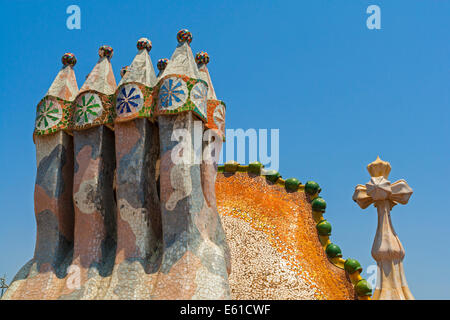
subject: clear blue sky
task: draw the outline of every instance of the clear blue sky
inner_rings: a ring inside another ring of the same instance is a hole
[[[450,299],[449,247],[450,209],[450,126],[450,0],[414,1],[333,1],[329,0],[291,1],[80,1],[9,1],[1,0],[0,29],[2,44],[0,54],[0,100],[0,167],[2,171],[0,187],[0,273],[6,273],[9,280],[33,254],[35,238],[33,195],[36,170],[34,145],[32,139],[36,105],[46,92],[61,65],[60,58],[64,52],[73,52],[78,60],[75,70],[80,87],[97,60],[97,48],[106,43],[114,48],[113,67],[118,80],[121,66],[130,64],[136,52],[137,38],[148,37],[153,41],[151,56],[154,63],[161,57],[169,58],[176,45],[176,32],[187,27],[193,34],[192,51],[206,50],[211,56],[209,67],[217,95],[227,103],[226,128],[280,128],[280,171],[283,176],[319,181],[328,204],[326,216],[333,226],[332,240],[341,246],[344,256],[359,259],[364,268],[374,263],[370,253],[377,222],[375,207],[362,210],[351,200],[355,185],[370,180],[365,167],[379,155],[392,164],[391,180],[406,179],[414,191],[408,205],[395,207],[392,213],[394,226],[406,250],[405,271],[411,290],[417,298]],[[81,30],[67,30],[66,7],[77,3],[81,9]],[[373,3],[381,7],[381,30],[368,30],[366,8]]]

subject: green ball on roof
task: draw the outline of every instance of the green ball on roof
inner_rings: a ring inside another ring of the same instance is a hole
[[[326,203],[324,199],[320,197],[316,197],[311,203],[313,212],[314,211],[320,212],[324,213],[326,208]]]
[[[369,283],[364,279],[363,279],[359,281],[358,282],[355,287],[356,292],[358,296],[370,296],[372,293],[372,289]]]
[[[347,259],[344,264],[344,268],[347,273],[352,274],[357,271],[361,273],[363,269],[362,268],[360,264],[357,260],[348,258],[350,259]]]
[[[266,170],[265,176],[267,180],[273,183],[276,183],[277,180],[282,177],[281,176],[280,173],[274,170],[268,170],[267,172]]]
[[[331,235],[332,227],[330,223],[326,220],[321,220],[316,226],[317,232],[318,230],[319,235],[324,236],[329,236]]]
[[[262,174],[261,173],[261,169],[263,168],[263,166],[260,162],[256,161],[257,162],[250,163],[248,166],[248,172],[258,175]]]
[[[298,179],[294,178],[289,178],[285,180],[285,186],[286,190],[291,191],[297,191],[299,187],[300,183],[300,181]]]
[[[331,243],[329,244],[328,244],[325,251],[326,251],[327,256],[331,258],[342,257],[342,252],[339,246],[335,244]]]
[[[305,192],[310,195],[313,195],[320,192],[321,190],[319,184],[313,181],[307,181],[305,185]]]

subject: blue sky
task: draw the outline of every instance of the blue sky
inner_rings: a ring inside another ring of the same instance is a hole
[[[98,47],[106,43],[114,48],[113,67],[118,81],[121,67],[130,64],[136,52],[136,39],[147,36],[153,43],[151,56],[155,66],[159,58],[170,57],[176,45],[176,32],[187,27],[193,34],[192,51],[206,50],[212,58],[209,67],[217,95],[227,103],[226,128],[280,129],[280,172],[285,177],[297,177],[301,181],[316,180],[321,186],[328,205],[326,217],[333,225],[332,240],[342,248],[344,256],[358,259],[365,268],[374,263],[370,253],[377,222],[375,207],[362,210],[351,200],[355,185],[365,183],[370,179],[365,167],[379,155],[392,164],[391,181],[405,178],[415,191],[408,204],[395,206],[392,213],[393,224],[406,250],[405,271],[412,293],[420,299],[450,299],[450,253],[448,236],[450,199],[449,195],[450,161],[450,40],[450,1],[437,0],[423,1],[264,1],[9,1],[1,0],[0,98],[3,103],[0,109],[0,166],[2,173],[0,188],[0,273],[6,273],[9,280],[33,254],[35,238],[33,195],[36,170],[34,145],[32,139],[36,105],[46,92],[61,66],[60,57],[66,52],[73,52],[78,60],[75,70],[80,87],[97,60]],[[66,8],[73,3],[81,7],[81,30],[68,30]],[[381,7],[381,30],[368,30],[366,9],[371,3]]]

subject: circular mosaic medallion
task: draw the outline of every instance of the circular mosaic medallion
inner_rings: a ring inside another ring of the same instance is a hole
[[[95,119],[102,115],[103,111],[102,103],[100,98],[97,94],[93,93],[87,93],[77,98],[74,116],[74,120],[76,125],[80,126],[93,123]]]
[[[207,102],[207,95],[208,89],[206,85],[202,82],[197,82],[192,89],[190,94],[190,98],[191,100],[205,117],[206,117]]]
[[[219,104],[214,111],[213,116],[214,123],[215,123],[220,131],[220,132],[224,133],[225,129],[225,108],[223,104]]]
[[[188,91],[185,82],[181,79],[177,77],[172,77],[165,79],[163,83],[160,88],[159,95],[159,105],[161,109],[173,110],[181,106],[185,103],[187,99],[187,95]]]
[[[122,86],[117,97],[116,104],[117,117],[126,116],[138,112],[142,109],[144,102],[143,94],[137,85],[131,84],[127,84]]]
[[[46,99],[39,106],[37,111],[36,118],[35,126],[37,130],[46,130],[58,124],[61,120],[63,112],[62,108],[58,102]]]

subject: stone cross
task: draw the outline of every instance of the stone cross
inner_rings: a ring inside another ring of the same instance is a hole
[[[383,161],[378,157],[375,161],[368,165],[367,168],[371,176],[371,180],[364,185],[357,185],[352,199],[364,210],[373,203],[377,209],[378,215],[378,225],[371,253],[378,265],[377,284],[372,299],[375,300],[413,300],[414,298],[408,287],[405,276],[402,262],[405,255],[405,251],[392,225],[390,214],[391,209],[397,204],[406,204],[413,192],[405,180],[400,180],[391,184],[388,178],[391,168],[389,162]]]

